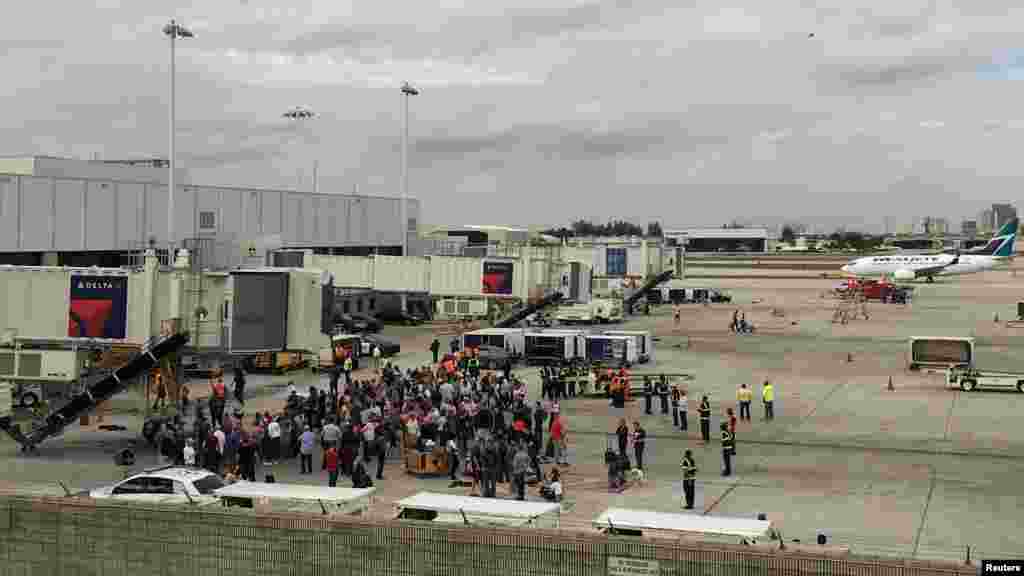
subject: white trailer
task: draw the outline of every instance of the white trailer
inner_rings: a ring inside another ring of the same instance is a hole
[[[592,521],[593,527],[599,531],[624,535],[640,536],[661,534],[681,538],[693,538],[701,540],[721,540],[750,544],[771,539],[776,534],[772,523],[767,520],[679,513],[665,513],[633,509],[609,508]]]
[[[528,332],[524,334],[524,357],[527,362],[536,364],[553,363],[560,363],[564,361],[585,360],[587,356],[586,335],[583,331],[560,330],[546,330],[534,332]]]
[[[325,515],[360,515],[370,507],[375,488],[362,489],[278,483],[263,483],[239,481],[213,491],[225,507],[238,507],[262,511],[317,513]]]
[[[635,340],[637,349],[638,362],[645,363],[654,361],[654,352],[653,339],[650,331],[604,331],[604,335],[619,336],[626,336],[631,337]]]
[[[1003,372],[977,369],[965,364],[949,366],[945,372],[945,380],[947,387],[960,389],[968,392],[980,389],[998,389],[1015,390],[1024,394],[1024,372]]]
[[[555,502],[522,501],[473,497],[440,493],[421,492],[407,498],[395,502],[399,519],[465,524],[476,526],[504,526],[550,528],[558,528],[562,504]]]
[[[487,328],[464,333],[462,341],[462,349],[477,348],[483,346],[490,346],[503,349],[509,353],[520,354],[524,351],[524,330],[520,328]]]

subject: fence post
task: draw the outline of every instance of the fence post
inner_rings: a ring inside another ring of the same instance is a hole
[[[971,550],[970,545],[966,545],[966,552],[965,565],[971,565]]]

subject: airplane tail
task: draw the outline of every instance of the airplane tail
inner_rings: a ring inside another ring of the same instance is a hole
[[[980,246],[964,252],[966,254],[976,254],[984,256],[994,256],[995,253],[1004,242],[1008,236],[1016,236],[1020,222],[1016,217],[1008,222],[1002,225],[998,232],[984,246]],[[1013,252],[1013,242],[1017,240],[1015,238],[1010,244],[1010,251]]]
[[[1002,241],[995,249],[993,256],[1005,258],[1013,258],[1015,251],[1016,238],[1019,228],[1019,220],[1016,218],[1009,222],[1000,230]],[[1009,227],[1008,235],[1004,231]]]

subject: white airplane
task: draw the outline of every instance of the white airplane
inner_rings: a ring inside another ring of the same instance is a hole
[[[882,255],[858,258],[841,267],[841,271],[851,276],[860,277],[884,276],[899,281],[905,281],[923,278],[928,282],[933,282],[935,276],[946,276],[976,273],[995,268],[1009,262],[1013,256],[1019,221],[1015,219],[1003,226],[994,238],[984,246],[960,253],[952,254]]]

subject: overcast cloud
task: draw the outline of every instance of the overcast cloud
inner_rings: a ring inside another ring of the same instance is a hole
[[[166,156],[169,44],[159,30],[172,16],[193,29],[197,38],[178,42],[179,161],[197,183],[267,186],[308,186],[313,160],[319,159],[322,191],[399,194],[402,81],[422,89],[410,102],[410,192],[422,200],[427,223],[564,224],[574,218],[660,220],[667,226],[789,221],[882,228],[926,216],[971,217],[991,202],[1018,201],[1024,169],[1018,153],[1024,133],[1021,82],[1024,78],[1024,4],[1007,1],[729,1],[517,0],[419,2],[294,0],[282,8],[267,0],[35,2],[19,4],[16,21],[0,35],[1,96],[0,153],[119,157]],[[319,117],[300,125],[289,124],[280,114],[296,106],[312,109]]]

